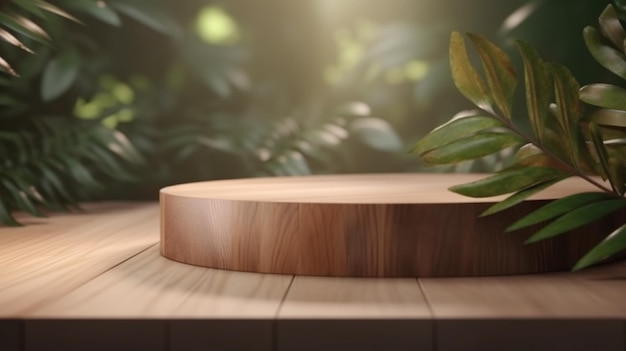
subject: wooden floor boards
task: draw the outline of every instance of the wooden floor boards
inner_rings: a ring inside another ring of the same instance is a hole
[[[626,292],[626,265],[619,263],[600,267],[574,274],[564,273],[527,276],[412,279],[343,278],[258,274],[202,268],[171,261],[159,255],[158,205],[154,203],[105,203],[87,205],[85,214],[58,214],[46,219],[22,218],[31,224],[20,228],[0,227],[0,351],[76,350],[261,350],[266,351],[319,350],[588,350],[625,351]]]

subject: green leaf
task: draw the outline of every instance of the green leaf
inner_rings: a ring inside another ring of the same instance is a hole
[[[102,146],[96,145],[98,144],[93,144],[90,148],[90,153],[94,154],[90,157],[96,162],[102,165],[101,169],[108,174],[113,178],[117,179],[132,182],[137,181],[140,179],[134,176],[126,169],[123,166],[109,151]]]
[[[111,7],[144,25],[154,30],[162,33],[166,35],[174,36],[178,35],[177,29],[166,13],[159,10],[151,1],[131,0],[117,0],[119,1],[110,0],[109,3]]]
[[[31,0],[37,7],[43,10],[54,14],[59,16],[70,20],[74,22],[82,24],[82,22],[67,12],[60,8],[47,2],[40,0]]]
[[[2,182],[9,191],[16,202],[19,209],[37,217],[44,217],[41,213],[36,207],[30,200],[27,195],[13,184],[7,179],[3,179]]]
[[[543,138],[545,123],[549,114],[549,106],[552,100],[553,94],[552,83],[549,72],[536,50],[527,44],[521,41],[515,41],[523,59],[525,76],[525,90],[528,114],[529,114],[529,119],[535,135],[538,139],[540,143],[543,143]]]
[[[454,31],[451,35],[449,50],[450,62],[453,79],[455,85],[464,96],[482,109],[493,113],[492,102],[484,82],[470,62],[467,52],[465,42],[461,33]]]
[[[626,110],[626,89],[608,84],[590,84],[592,85],[587,85],[581,88],[580,93],[580,99],[585,102],[592,105],[610,109]]]
[[[522,190],[536,184],[564,177],[566,174],[553,168],[535,167],[527,167],[525,168],[511,168],[501,171],[494,175],[474,182],[454,186],[449,189],[459,194],[472,197],[490,197],[514,192]]]
[[[73,50],[67,50],[62,52],[57,56],[49,61],[44,69],[41,86],[41,93],[43,101],[51,101],[57,98],[67,91],[73,84],[78,76],[80,65],[80,59],[77,53]]]
[[[2,198],[1,196],[0,198],[0,222],[4,223],[5,225],[12,226],[21,226],[21,224],[17,221],[15,219],[11,214],[8,204],[6,204]]]
[[[364,117],[353,121],[349,127],[351,132],[358,136],[364,143],[372,148],[377,150],[395,152],[401,150],[403,145],[400,138],[387,121],[379,118],[368,117]]]
[[[602,109],[594,112],[591,116],[591,121],[600,125],[607,126],[626,128],[626,111],[616,110]]]
[[[482,213],[480,216],[486,216],[491,215],[512,207],[520,203],[525,200],[529,197],[559,182],[567,177],[564,175],[555,179],[533,185],[525,189],[521,190],[510,196],[506,199],[495,204]]]
[[[24,103],[12,96],[8,95],[0,94],[0,106],[22,106],[25,104]]]
[[[74,158],[67,158],[63,160],[67,169],[75,181],[82,186],[90,190],[101,190],[105,187],[94,178],[90,170],[85,167]]]
[[[342,142],[337,136],[325,130],[312,129],[310,130],[306,130],[303,134],[303,139],[310,143],[314,145],[320,145],[329,147],[333,147],[338,145]]]
[[[550,64],[549,67],[554,79],[554,84],[556,103],[558,110],[557,116],[560,124],[567,137],[565,141],[568,147],[570,158],[574,166],[579,170],[584,166],[587,166],[589,157],[585,142],[580,129],[579,123],[583,115],[583,107],[578,97],[580,86],[569,70],[561,64]]]
[[[38,25],[34,22],[28,18],[18,14],[7,12],[0,12],[0,23],[13,30],[25,36],[43,44],[50,44],[50,38],[48,34]]]
[[[416,144],[411,151],[412,153],[421,154],[475,134],[481,131],[504,126],[501,122],[494,118],[490,117],[472,115],[468,116],[464,115],[453,119],[432,131]]]
[[[2,28],[0,28],[0,39],[27,52],[32,54],[33,53],[34,53],[31,49],[26,46],[18,39],[12,34]]]
[[[614,198],[613,196],[607,193],[599,192],[588,192],[571,195],[560,199],[555,200],[535,211],[522,218],[506,228],[507,232],[513,231],[537,224],[569,212],[588,204],[600,201]]]
[[[67,0],[61,2],[65,8],[72,9],[86,13],[99,20],[112,26],[119,27],[122,23],[119,15],[109,7],[105,1],[97,0],[83,0],[79,1],[71,0]]]
[[[138,164],[144,164],[146,161],[144,157],[138,151],[132,143],[126,136],[125,134],[119,131],[109,129],[104,127],[100,127],[93,130],[94,135],[100,142],[104,146],[111,152],[117,155],[128,162]]]
[[[20,77],[10,64],[1,57],[0,58],[0,69],[10,74],[15,77]]]
[[[58,176],[46,165],[42,165],[39,169],[42,174],[44,179],[51,184],[51,185],[64,199],[73,204],[74,200],[67,190]]]
[[[626,206],[626,199],[613,199],[609,200],[605,200],[589,204],[567,213],[555,220],[525,241],[526,244],[535,242],[559,235],[568,231],[590,223],[622,208]]]
[[[294,150],[290,150],[285,153],[277,158],[276,162],[277,170],[278,169],[286,173],[285,175],[306,175],[312,173],[307,162],[303,155],[299,152]]]
[[[626,172],[624,171],[626,168],[626,163],[623,159],[609,158],[609,171],[608,175],[610,180],[613,187],[619,194],[623,196],[626,191]]]
[[[577,271],[595,264],[625,249],[626,247],[626,224],[625,224],[613,232],[591,250],[576,263],[572,270]]]
[[[539,148],[533,144],[529,143],[524,145],[520,147],[515,155],[515,161],[517,166],[548,167],[558,169],[563,166],[558,163],[555,159],[550,156],[546,154]]]
[[[12,3],[18,6],[27,12],[28,12],[40,18],[45,18],[45,16],[43,12],[40,8],[35,5],[34,0],[12,0]]]
[[[483,65],[492,96],[499,109],[507,119],[511,120],[511,113],[513,96],[517,83],[516,73],[513,65],[509,57],[498,47],[490,41],[483,37],[475,34],[467,34],[477,49]]]
[[[626,63],[624,55],[622,52],[615,49],[608,45],[600,33],[594,28],[589,26],[584,29],[583,34],[586,45],[588,49],[597,62],[609,70],[623,79],[626,79]]]
[[[514,146],[524,142],[518,136],[507,133],[497,133],[485,132],[455,141],[451,143],[429,151],[421,155],[421,159],[428,164],[452,164],[467,160],[475,159],[481,157],[495,153],[505,148]]]
[[[609,4],[601,14],[599,18],[600,29],[605,38],[608,38],[613,44],[617,48],[623,48],[626,35],[617,15],[615,8],[610,4]]]
[[[605,175],[605,178],[609,176],[609,158],[608,153],[603,140],[602,134],[599,128],[596,123],[589,123],[589,131],[591,136],[592,142],[601,165]],[[610,181],[613,183],[613,180]]]
[[[359,117],[363,117],[370,116],[371,112],[370,107],[366,103],[360,102],[350,102],[352,103],[347,103],[339,107],[335,113],[338,115],[342,116]]]

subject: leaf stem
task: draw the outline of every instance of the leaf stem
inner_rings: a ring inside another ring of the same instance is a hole
[[[614,189],[609,188],[585,174],[575,167],[563,160],[554,153],[548,149],[534,138],[529,136],[513,124],[512,120],[504,118],[494,113],[492,115],[499,120],[510,130],[521,138],[531,143],[559,164],[569,173],[579,177],[590,183],[605,192],[614,195],[615,197],[622,198],[622,196]]]

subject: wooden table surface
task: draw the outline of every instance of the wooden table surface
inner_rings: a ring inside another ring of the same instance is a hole
[[[278,350],[282,351],[321,350],[581,350],[624,351],[626,330],[626,265],[619,263],[575,273],[562,273],[527,276],[417,279],[339,278],[244,273],[191,266],[171,261],[159,255],[159,209],[157,203],[102,203],[85,205],[85,213],[55,214],[46,219],[22,217],[27,226],[16,228],[0,227],[0,350]]]

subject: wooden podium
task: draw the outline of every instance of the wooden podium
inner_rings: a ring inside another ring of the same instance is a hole
[[[184,184],[163,188],[160,194],[161,218],[161,254],[169,259],[194,265],[240,271],[305,275],[371,277],[431,277],[497,275],[546,272],[569,269],[584,254],[624,220],[622,212],[564,235],[530,245],[524,245],[523,241],[540,227],[536,227],[505,234],[503,229],[515,220],[546,204],[549,200],[584,191],[597,191],[594,187],[577,178],[568,179],[536,195],[518,206],[495,215],[480,218],[479,214],[504,197],[481,199],[464,197],[447,191],[450,186],[480,179],[486,175],[454,174],[375,174],[235,179]]]

